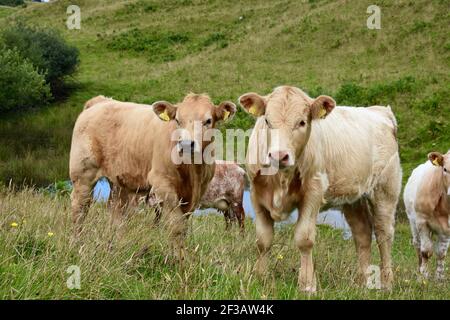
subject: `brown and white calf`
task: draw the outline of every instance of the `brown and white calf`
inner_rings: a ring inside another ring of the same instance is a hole
[[[317,213],[325,203],[334,206],[341,206],[352,231],[359,260],[359,267],[362,280],[366,282],[371,253],[372,230],[374,228],[381,256],[381,280],[383,288],[391,288],[393,277],[391,262],[391,250],[394,234],[395,211],[401,188],[401,171],[396,134],[397,127],[395,118],[389,107],[374,106],[365,108],[345,107],[335,107],[335,101],[327,96],[312,98],[298,88],[282,85],[266,96],[253,93],[244,94],[239,99],[241,107],[258,118],[250,138],[247,156],[247,171],[251,186],[251,197],[256,216],[257,245],[260,253],[256,266],[257,273],[264,273],[267,267],[268,253],[274,237],[274,222],[287,219],[293,209],[298,208],[299,216],[295,228],[295,242],[301,253],[299,277],[299,288],[304,291],[313,292],[317,289],[312,252],[315,241]],[[261,140],[262,132],[268,132],[267,138]]]
[[[234,162],[230,162],[217,160],[216,163],[214,176],[209,184],[200,202],[199,209],[205,209],[212,208],[216,209],[224,215],[226,226],[227,230],[233,221],[237,220],[242,232],[244,228],[245,212],[243,208],[243,199],[245,187],[245,171],[238,165]],[[145,200],[146,204],[156,209],[156,216],[154,222],[158,225],[161,215],[160,207],[162,201],[154,193],[150,193]],[[133,206],[138,204],[137,199],[133,199]]]
[[[173,152],[193,157],[199,155],[211,142],[203,139],[203,132],[216,126],[217,122],[233,116],[237,108],[232,102],[224,102],[216,107],[206,95],[188,94],[182,102],[174,106],[168,102],[156,102],[152,106],[118,101],[100,96],[92,99],[86,103],[84,111],[79,115],[74,127],[70,157],[70,176],[73,183],[72,202],[73,219],[77,226],[77,234],[81,231],[81,227],[90,203],[95,182],[101,177],[106,177],[113,186],[113,222],[119,225],[130,200],[129,194],[137,196],[148,193],[152,189],[163,202],[163,213],[168,215],[169,232],[173,242],[176,255],[183,254],[183,239],[186,232],[186,221],[189,213],[197,208],[209,182],[214,176],[215,162],[195,164],[184,163],[178,164],[174,161]],[[183,133],[174,139],[173,134],[178,129],[183,129]]]
[[[433,253],[433,244],[432,235],[434,234],[438,237],[435,246],[437,260],[436,279],[443,279],[445,275],[444,264],[450,241],[450,150],[444,155],[434,151],[428,155],[429,161],[418,166],[412,173],[405,187],[404,194],[404,201],[406,210],[410,223],[413,239],[413,243],[416,249],[419,260],[419,271],[426,279],[429,275],[428,268],[428,262]]]
[[[243,208],[243,201],[245,185],[245,171],[240,166],[233,162],[220,161],[216,161],[215,175],[209,184],[207,189],[200,202],[200,208],[204,209],[209,208],[214,208],[224,214],[227,229],[228,229],[232,221],[238,220],[241,231],[245,230],[244,229],[245,212]]]

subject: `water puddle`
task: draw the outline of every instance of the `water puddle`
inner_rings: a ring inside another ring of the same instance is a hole
[[[336,229],[343,230],[343,238],[346,240],[351,238],[351,233],[350,228],[345,219],[341,211],[334,209],[330,209],[319,213],[317,220],[317,224],[322,225],[328,225]],[[100,179],[97,183],[94,189],[94,201],[104,202],[108,199],[110,191],[110,186],[106,179]],[[245,190],[244,193],[243,206],[247,217],[251,217],[253,221],[255,218],[255,214],[251,202],[249,190]],[[281,222],[281,224],[286,223],[294,223],[297,221],[298,211],[294,209],[288,220]],[[217,214],[217,211],[210,209],[203,209],[194,211],[194,215],[212,214]]]

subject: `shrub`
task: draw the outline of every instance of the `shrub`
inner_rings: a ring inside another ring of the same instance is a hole
[[[65,77],[74,73],[79,62],[79,53],[76,47],[68,45],[62,37],[57,33],[51,30],[40,30],[29,27],[23,24],[18,24],[3,31],[3,40],[6,47],[10,49],[16,48],[20,54],[46,75],[46,81],[50,84],[52,88],[61,83]]]
[[[0,0],[0,5],[11,6],[16,6],[23,5],[25,4],[24,0]]]
[[[53,183],[43,190],[44,193],[49,195],[51,196],[60,197],[69,196],[73,189],[72,184],[70,181],[58,181],[54,183]]]
[[[0,64],[1,68],[0,77],[0,112],[10,111],[10,110],[36,106],[40,106],[48,101],[50,97],[50,90],[45,81],[44,75],[38,72],[34,66],[29,61],[22,58],[17,50],[11,50],[0,47]]]

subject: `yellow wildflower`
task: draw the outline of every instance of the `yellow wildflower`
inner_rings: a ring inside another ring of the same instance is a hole
[[[12,222],[11,225],[11,227],[15,228],[18,227],[18,223],[16,222]]]

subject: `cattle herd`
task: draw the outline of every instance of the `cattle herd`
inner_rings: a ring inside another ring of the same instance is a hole
[[[87,102],[74,127],[70,157],[70,176],[73,183],[72,210],[76,238],[81,236],[83,221],[86,216],[92,197],[92,190],[97,180],[106,176],[112,187],[109,202],[112,224],[120,228],[128,211],[138,198],[155,208],[157,220],[165,218],[174,257],[182,261],[185,255],[184,241],[187,230],[187,220],[192,212],[199,207],[214,207],[223,212],[228,225],[233,220],[237,220],[243,231],[245,214],[242,204],[246,175],[249,181],[252,206],[255,212],[256,240],[259,255],[254,269],[259,274],[266,274],[274,232],[274,222],[286,220],[295,208],[300,213],[294,228],[294,239],[301,256],[298,280],[299,289],[308,292],[316,292],[316,276],[312,255],[316,234],[316,218],[319,211],[326,207],[340,207],[351,228],[358,258],[360,281],[367,284],[371,255],[372,236],[374,232],[380,255],[381,284],[384,289],[391,289],[393,282],[391,253],[394,236],[395,214],[401,191],[402,172],[397,141],[397,123],[391,108],[382,106],[360,107],[339,107],[331,97],[322,95],[313,99],[297,87],[281,86],[265,96],[248,92],[238,99],[242,109],[257,119],[248,142],[245,172],[237,163],[220,161],[174,161],[174,154],[191,160],[214,146],[215,139],[204,139],[202,133],[215,128],[221,121],[230,121],[236,112],[236,105],[228,100],[215,106],[207,95],[189,94],[177,105],[162,101],[149,105],[122,102],[102,96],[95,97]],[[444,262],[450,239],[450,151],[445,154],[435,152],[429,153],[427,162],[414,170],[405,188],[404,200],[419,261],[419,271],[424,278],[429,276],[428,261],[433,252],[433,233],[436,237],[437,278],[442,279],[445,273]]]

